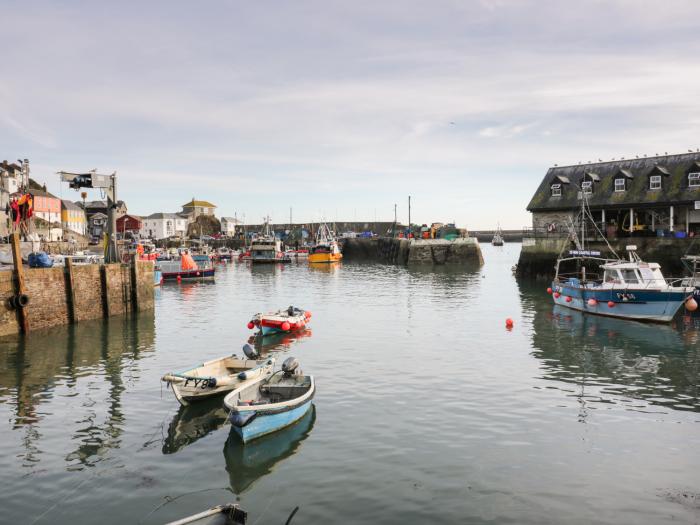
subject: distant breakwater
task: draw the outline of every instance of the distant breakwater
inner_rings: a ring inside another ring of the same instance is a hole
[[[465,265],[470,264],[481,265],[484,261],[478,242],[475,238],[459,238],[454,240],[436,239],[402,239],[383,237],[377,238],[348,238],[342,240],[344,260],[367,261],[381,262],[402,265],[434,265],[457,264]]]

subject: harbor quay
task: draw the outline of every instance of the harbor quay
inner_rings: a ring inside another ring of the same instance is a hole
[[[76,323],[83,321],[154,310],[153,263],[146,261],[136,261],[131,264],[103,264],[69,265],[52,268],[30,268],[0,272],[0,337]]]

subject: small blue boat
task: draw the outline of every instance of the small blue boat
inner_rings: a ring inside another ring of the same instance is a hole
[[[156,287],[161,285],[163,281],[163,276],[162,272],[158,266],[154,267],[154,286],[157,286]]]
[[[298,362],[295,358],[290,357],[283,363],[282,368],[270,376],[247,382],[228,394],[224,400],[224,404],[230,412],[229,416],[233,431],[239,435],[242,441],[246,443],[291,425],[303,417],[312,406],[312,400],[315,393],[315,385],[313,376],[302,375]]]

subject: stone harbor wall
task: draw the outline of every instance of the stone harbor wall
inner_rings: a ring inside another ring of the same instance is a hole
[[[49,328],[81,321],[153,309],[154,305],[153,262],[140,261],[133,265],[122,264],[88,265],[76,265],[71,267],[41,268],[23,268],[24,287],[28,302],[24,309],[30,331]],[[21,331],[19,308],[12,306],[10,299],[18,294],[15,271],[0,271],[0,336],[16,334]]]
[[[441,239],[415,239],[411,240],[392,238],[351,238],[343,240],[343,250],[344,260],[357,261],[381,262],[404,265],[483,264],[483,257],[477,239],[473,238],[459,238],[452,241]]]

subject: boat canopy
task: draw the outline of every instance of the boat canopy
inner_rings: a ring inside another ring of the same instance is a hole
[[[181,270],[185,271],[198,269],[198,266],[190,254],[184,252],[181,257]]]

